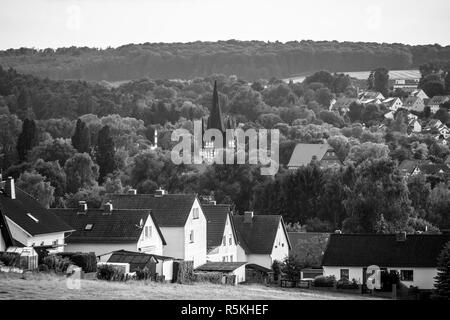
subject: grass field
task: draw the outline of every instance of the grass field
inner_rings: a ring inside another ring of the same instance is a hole
[[[61,299],[76,300],[98,299],[105,300],[118,299],[149,300],[187,300],[191,299],[218,300],[309,300],[364,300],[369,298],[356,295],[298,289],[287,289],[276,287],[268,287],[256,285],[225,286],[209,284],[197,284],[189,285],[136,282],[132,281],[124,283],[89,280],[81,280],[81,289],[69,289],[67,285],[67,278],[48,274],[28,274],[22,278],[22,275],[0,273],[0,300],[11,299],[18,299],[57,300]]]

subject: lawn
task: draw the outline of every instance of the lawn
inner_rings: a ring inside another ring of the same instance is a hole
[[[69,299],[73,300],[100,299],[132,299],[139,300],[144,299],[149,300],[154,299],[159,300],[187,300],[192,298],[210,300],[272,300],[276,299],[287,300],[352,300],[369,299],[369,297],[328,292],[323,292],[301,289],[288,289],[258,285],[225,286],[209,284],[199,284],[185,285],[165,283],[128,281],[124,283],[93,280],[81,280],[80,289],[68,289],[72,286],[67,284],[67,278],[50,274],[28,274],[24,276],[16,274],[10,274],[0,273],[0,300],[11,299],[37,299],[41,300]]]

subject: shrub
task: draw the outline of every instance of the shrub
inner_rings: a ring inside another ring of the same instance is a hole
[[[99,280],[116,281],[125,281],[126,279],[125,273],[122,269],[112,265],[104,264],[106,265],[101,265],[97,267],[97,277]]]
[[[222,282],[223,274],[218,272],[195,272],[194,274],[194,278],[193,280],[197,282],[208,282],[216,284],[222,284]]]
[[[10,267],[19,267],[20,263],[20,255],[17,253],[4,252],[0,252],[0,262],[2,262],[5,266]]]
[[[316,276],[318,277],[314,278],[314,282],[313,282],[315,287],[333,287],[336,281],[335,277],[333,276]]]
[[[97,259],[95,253],[81,253],[79,252],[75,253],[69,252],[66,252],[62,253],[58,253],[57,255],[61,257],[71,259],[72,263],[79,267],[81,267],[83,271],[87,273],[94,272],[97,270]]]
[[[47,266],[49,270],[53,270],[58,273],[65,273],[70,264],[72,264],[71,260],[70,259],[61,257],[57,255],[49,255],[43,259],[43,263]]]
[[[38,271],[41,272],[49,272],[49,267],[45,264],[40,264],[38,267]]]
[[[358,289],[359,287],[357,281],[354,279],[353,278],[351,282],[349,279],[345,278],[341,279],[336,282],[336,288],[341,289]]]
[[[144,269],[137,268],[135,272],[136,272],[136,279],[139,280],[146,280],[151,278],[155,275],[146,267],[142,268]]]
[[[188,283],[192,282],[194,278],[194,274],[193,261],[177,261],[179,262],[174,262],[174,265],[178,265],[178,270],[176,278],[177,283],[183,284],[184,283]]]

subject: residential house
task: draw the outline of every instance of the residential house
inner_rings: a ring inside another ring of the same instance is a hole
[[[404,102],[402,106],[410,111],[421,112],[425,111],[424,110],[425,106],[424,100],[418,97],[413,96],[409,96]]]
[[[369,266],[377,266],[382,270],[399,272],[401,283],[408,287],[413,286],[423,290],[430,290],[434,288],[435,278],[437,274],[437,259],[442,249],[450,239],[450,235],[446,234],[439,235],[421,234],[406,235],[406,233],[396,234],[332,234],[323,258],[322,264],[325,276],[335,276],[337,280],[345,278],[349,280],[353,279],[365,285],[367,277],[366,271]]]
[[[237,248],[238,246],[236,232],[233,222],[231,209],[230,205],[217,205],[213,203],[211,204],[203,204],[202,207],[204,213],[207,220],[207,262],[237,262]]]
[[[151,254],[162,255],[164,246],[166,242],[158,225],[156,222],[151,210],[121,209],[113,208],[112,204],[106,203],[103,209],[88,209],[85,202],[81,202],[79,208],[71,209],[51,209],[56,214],[75,230],[75,231],[66,238],[67,247],[65,251],[74,252],[93,252],[98,256],[111,252],[119,250],[138,251]]]
[[[7,223],[12,237],[16,243],[16,245],[28,247],[48,247],[50,251],[55,251],[60,252],[64,251],[65,241],[65,234],[74,230],[50,210],[45,208],[34,198],[19,188],[15,187],[14,179],[8,178],[7,180],[0,183],[0,210],[4,217]]]
[[[151,210],[156,222],[159,226],[167,244],[163,249],[163,255],[185,260],[194,261],[194,268],[206,263],[207,247],[207,221],[199,201],[196,194],[169,194],[160,188],[155,194],[137,194],[134,189],[128,194],[110,194],[105,196],[116,209],[144,209]]]
[[[0,209],[0,252],[2,252],[6,251],[8,247],[15,245],[15,244],[8,226],[8,224],[5,217],[1,211]]]
[[[142,270],[146,267],[152,274],[156,273],[160,276],[164,276],[164,280],[168,281],[172,280],[173,276],[173,266],[174,258],[151,254],[146,253],[122,250],[118,250],[120,251],[115,251],[108,255],[107,263],[125,263],[129,264],[130,268],[130,272],[135,272],[138,270]]]
[[[358,99],[359,97],[359,103],[364,104],[362,105],[373,104],[381,104],[381,102],[387,99],[379,92],[366,91],[359,94]]]
[[[439,110],[440,106],[441,105],[449,101],[450,101],[450,96],[433,96],[428,102],[427,106],[429,106],[432,114],[436,113]]]
[[[386,113],[385,112],[384,117],[387,119],[394,120],[395,118],[395,113],[394,111],[390,111]]]
[[[418,133],[422,132],[422,126],[420,122],[419,122],[417,118],[409,118],[408,123],[408,131],[411,132]]]
[[[428,122],[427,126],[423,129],[422,133],[427,133],[435,135],[435,139],[437,140],[444,139],[448,139],[450,136],[450,129],[438,119],[433,119]]]
[[[383,104],[391,111],[396,111],[400,108],[403,107],[403,103],[401,99],[397,97],[391,97],[382,101],[382,105]]]
[[[403,90],[404,91],[409,92],[417,90],[419,83],[420,80],[418,79],[397,79],[394,84],[393,87],[394,90],[399,89]]]
[[[357,103],[358,101],[358,99],[354,98],[340,97],[342,98],[338,98],[331,108],[333,110],[331,111],[336,111],[340,113],[342,115],[344,115],[349,112],[350,108],[350,105],[353,103]]]
[[[416,97],[420,98],[425,101],[425,100],[429,99],[428,95],[421,89],[418,89],[411,92],[410,96]]]
[[[420,167],[421,163],[421,161],[417,160],[404,160],[399,164],[398,168],[400,172],[403,176],[407,177],[419,174],[421,173]]]
[[[246,261],[249,263],[256,264],[270,269],[274,261],[283,261],[289,254],[291,246],[288,234],[286,230],[282,216],[276,215],[254,215],[253,212],[245,212],[244,215],[233,215],[233,220],[239,242],[238,251],[238,261]]]
[[[338,168],[342,166],[342,163],[331,146],[327,144],[297,144],[292,155],[287,168],[295,170],[300,167],[309,165],[313,160],[318,162],[321,168]]]
[[[234,285],[235,284],[241,283],[246,281],[246,270],[245,268],[246,262],[208,262],[203,265],[196,268],[195,271],[208,273],[210,272],[217,273],[221,273],[228,276],[232,275],[236,276],[235,277]]]

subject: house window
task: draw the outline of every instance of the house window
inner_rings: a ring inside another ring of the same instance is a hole
[[[400,275],[400,280],[403,281],[413,281],[413,270],[401,270]]]
[[[231,254],[230,258],[230,262],[233,262],[233,256]]]
[[[151,226],[146,226],[144,230],[144,238],[147,239],[151,238],[152,234],[152,231]]]
[[[349,269],[341,269],[340,272],[340,279],[347,279],[348,281],[349,277]]]
[[[226,262],[226,257],[224,255],[222,258],[222,262]]]
[[[57,239],[53,241],[53,245],[58,245],[58,239]]]
[[[85,226],[85,230],[90,231],[88,230],[92,230],[93,226],[93,224],[88,224]]]
[[[230,236],[229,241],[229,245],[232,245],[232,236]]]
[[[222,245],[225,246],[226,246],[226,236],[223,236],[223,238]]]
[[[193,219],[199,219],[199,208],[194,208],[193,211]]]
[[[190,235],[190,243],[193,243],[194,241],[194,232],[195,231],[191,230]]]

